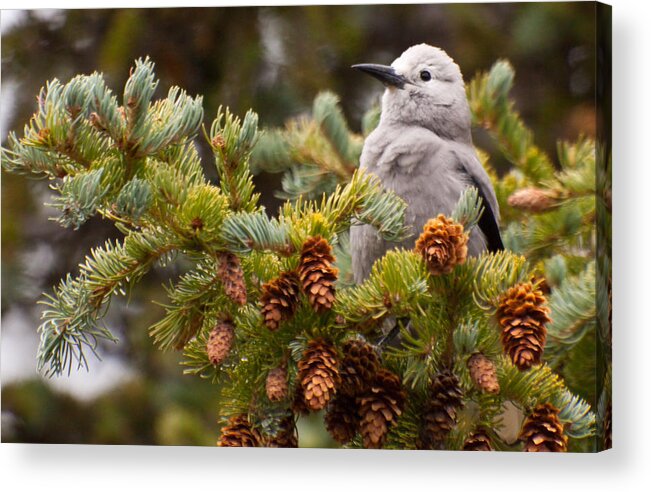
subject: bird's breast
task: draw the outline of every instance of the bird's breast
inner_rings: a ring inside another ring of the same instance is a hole
[[[385,189],[393,191],[407,202],[407,207],[405,219],[406,225],[411,226],[414,232],[420,231],[427,220],[441,213],[449,215],[466,185],[459,173],[455,172],[452,165],[455,161],[449,145],[431,132],[425,129],[408,127],[379,133],[372,139],[367,139],[363,154],[365,159],[362,163],[369,171],[377,175]]]
[[[408,175],[419,175],[428,174],[435,170],[432,165],[436,166],[439,162],[434,158],[444,148],[444,144],[439,137],[425,128],[409,126],[392,126],[384,127],[380,126],[366,140],[362,154],[361,161],[362,166],[382,176],[387,176],[403,174]],[[423,164],[431,164],[424,167]]]

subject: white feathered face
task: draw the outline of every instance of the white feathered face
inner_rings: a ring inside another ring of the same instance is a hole
[[[443,50],[421,43],[408,49],[389,66],[367,64],[354,66],[379,79],[387,86],[382,103],[382,120],[389,124],[402,125],[415,125],[430,129],[443,138],[461,140],[470,139],[470,114],[462,75],[458,66]]]
[[[458,66],[443,50],[424,44],[411,47],[392,63],[392,67],[398,75],[402,76],[406,81],[404,89],[412,93],[425,94],[434,99],[445,103],[446,97],[457,91],[459,86],[463,87],[463,79]]]

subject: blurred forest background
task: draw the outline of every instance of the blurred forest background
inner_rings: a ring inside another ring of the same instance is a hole
[[[458,62],[467,82],[480,70],[486,70],[499,58],[507,58],[517,70],[513,96],[526,124],[533,130],[537,143],[554,156],[556,139],[575,139],[581,134],[594,137],[595,12],[593,3],[562,3],[327,6],[243,8],[2,11],[2,81],[0,122],[3,144],[9,131],[19,131],[36,108],[35,96],[46,81],[56,77],[65,82],[77,73],[103,72],[110,87],[120,92],[135,58],[149,55],[155,63],[161,97],[171,85],[178,85],[192,94],[203,94],[206,122],[213,118],[219,105],[228,105],[239,116],[252,107],[260,116],[261,127],[281,126],[285,120],[309,110],[316,94],[327,89],[338,94],[352,130],[359,131],[363,113],[379,100],[383,88],[377,82],[349,68],[360,62],[389,63],[409,46],[423,42],[442,47]],[[47,220],[48,184],[2,173],[2,356],[2,442],[212,445],[218,437],[216,388],[207,381],[181,374],[180,355],[156,351],[144,328],[160,317],[163,309],[152,302],[165,299],[161,284],[178,273],[171,269],[152,272],[128,300],[115,299],[107,322],[121,342],[101,347],[102,361],[93,361],[90,371],[51,380],[42,379],[36,372],[38,299],[66,273],[74,270],[89,249],[119,235],[110,222],[95,218],[74,232]],[[255,180],[267,209],[273,213],[280,202],[273,195],[280,186],[280,175],[258,175]],[[299,429],[302,446],[332,446],[326,431],[306,420]],[[474,141],[485,150],[495,150],[487,136],[477,129]],[[581,395],[594,405],[594,388]],[[501,163],[495,151],[493,163]]]

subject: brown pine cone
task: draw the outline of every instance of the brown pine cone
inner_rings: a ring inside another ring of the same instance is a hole
[[[468,437],[464,443],[463,448],[464,451],[493,451],[490,439],[486,433],[482,429],[478,429],[475,433]]]
[[[425,224],[423,232],[416,242],[415,249],[425,260],[432,275],[449,274],[457,265],[465,263],[467,255],[467,248],[468,236],[464,232],[464,226],[440,214],[435,218],[431,219]]]
[[[548,210],[555,206],[557,202],[555,193],[554,192],[536,188],[523,188],[525,189],[518,190],[509,196],[508,200],[508,204],[513,207],[527,211],[537,213]]]
[[[299,379],[303,388],[304,398],[308,408],[315,411],[323,409],[334,394],[340,380],[336,348],[329,342],[322,338],[317,338],[309,342],[307,347],[298,363],[298,371]]]
[[[430,390],[430,398],[424,411],[422,435],[423,446],[429,449],[443,449],[446,439],[452,429],[456,425],[457,419],[457,411],[463,406],[462,393],[458,379],[454,374],[447,370],[436,375],[432,382]]]
[[[241,414],[231,417],[226,425],[221,430],[221,435],[217,445],[221,447],[259,447],[261,442],[260,434],[251,426],[246,415]]]
[[[338,270],[332,266],[334,259],[332,255],[332,249],[328,242],[320,236],[310,238],[303,244],[298,272],[302,287],[311,305],[316,312],[322,312],[331,308],[335,298],[335,288],[334,284],[337,280]]]
[[[274,401],[275,402],[283,400],[287,397],[288,390],[287,371],[285,367],[281,366],[270,370],[267,376],[265,385],[266,393],[270,401]]]
[[[343,346],[343,358],[340,370],[341,378],[341,384],[337,391],[352,397],[364,392],[374,377],[380,366],[378,357],[373,347],[361,340],[357,339],[353,339],[345,342]]]
[[[225,252],[220,255],[219,260],[218,274],[222,282],[224,289],[226,295],[237,304],[242,305],[246,304],[247,300],[247,294],[243,271],[240,263],[240,259],[233,253]]]
[[[262,313],[265,325],[271,330],[274,331],[278,329],[281,321],[288,319],[294,314],[299,301],[299,291],[298,278],[295,272],[283,272],[279,277],[270,281],[262,286],[261,302],[262,304]]]
[[[298,436],[294,417],[290,414],[280,422],[278,432],[273,436],[268,439],[266,444],[268,447],[279,448],[298,448]]]
[[[567,451],[567,443],[568,439],[563,432],[563,425],[558,418],[559,410],[550,404],[546,403],[536,406],[533,411],[526,419],[520,434],[519,439],[524,442],[524,452],[563,452]]]
[[[546,304],[546,299],[540,290],[531,281],[511,287],[500,299],[497,315],[500,324],[502,328],[501,339],[504,350],[509,356],[514,364],[521,370],[529,369],[533,365],[541,363],[541,359],[546,339],[546,323],[551,321],[548,315],[550,311]]]
[[[337,396],[329,403],[325,417],[325,422],[326,428],[332,437],[341,444],[345,444],[351,441],[357,432],[359,427],[360,419],[358,412],[358,407],[356,399],[345,395],[337,394]]]
[[[374,379],[365,393],[358,397],[360,424],[360,431],[364,448],[378,449],[383,446],[390,428],[394,425],[404,409],[406,396],[399,377],[386,369],[382,368],[377,371]]]
[[[467,363],[471,377],[476,386],[481,390],[488,393],[498,393],[500,389],[495,366],[492,361],[482,354],[480,353],[475,353],[469,358]]]
[[[209,360],[214,365],[220,365],[226,358],[230,352],[234,338],[234,324],[229,320],[221,320],[216,325],[211,332],[206,345],[206,349]]]

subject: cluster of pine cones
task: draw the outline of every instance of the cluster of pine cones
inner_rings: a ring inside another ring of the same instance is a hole
[[[361,437],[363,445],[368,448],[381,448],[389,431],[403,411],[406,396],[398,376],[380,365],[380,361],[373,347],[360,339],[352,339],[345,342],[343,348],[343,357],[339,357],[337,350],[331,342],[322,338],[317,338],[309,342],[298,364],[298,380],[292,394],[291,408],[294,415],[324,410],[326,427],[334,439],[343,444],[350,442],[358,433]],[[265,438],[249,423],[245,415],[238,415],[231,418],[224,428],[218,444],[222,446],[261,446],[296,447],[295,420],[292,416],[281,424],[281,431],[271,439]],[[287,370],[282,366],[269,371],[266,381],[266,396],[272,401],[286,400],[290,395]]]
[[[317,313],[325,312],[332,307],[335,297],[335,283],[337,279],[338,271],[333,266],[334,260],[331,247],[324,238],[317,236],[307,240],[303,246],[297,271],[284,272],[277,278],[263,285],[261,299],[263,320],[266,326],[273,331],[278,329],[281,322],[292,317],[299,303],[299,296],[301,289],[307,297],[310,304]]]
[[[329,340],[319,337],[309,341],[297,365],[296,386],[290,391],[286,363],[269,371],[266,381],[266,395],[271,402],[291,401],[291,415],[285,418],[273,436],[262,435],[244,414],[233,416],[223,428],[218,444],[222,446],[251,446],[296,447],[298,442],[295,423],[297,415],[324,410],[326,429],[338,443],[347,444],[359,436],[365,448],[382,448],[390,431],[404,410],[407,396],[399,376],[382,366],[374,347],[359,338],[346,340],[340,349]],[[264,324],[271,331],[279,330],[281,323],[293,317],[303,292],[315,313],[327,312],[334,304],[337,275],[331,247],[324,238],[317,236],[307,240],[302,247],[299,265],[295,271],[286,272],[262,286],[261,311]],[[549,320],[545,298],[537,284],[526,282],[512,287],[499,299],[497,317],[501,330],[500,338],[505,353],[520,370],[528,370],[532,365],[540,364]],[[446,440],[457,421],[457,413],[463,406],[463,394],[457,376],[445,369],[432,379],[428,401],[421,410],[420,449],[444,449]],[[468,238],[460,224],[441,215],[427,223],[414,249],[422,256],[432,275],[448,274],[466,259]],[[520,435],[525,451],[565,451],[568,445],[557,411],[551,404],[544,403],[533,408],[524,423]],[[466,360],[470,375],[478,390],[487,393],[499,393],[500,388],[494,363],[481,353],[475,353]],[[228,357],[234,338],[234,327],[231,321],[223,320],[216,325],[209,337],[206,348],[210,362],[218,366]],[[225,254],[220,265],[226,293],[237,304],[246,304],[246,291],[239,261],[235,255]],[[493,450],[489,431],[477,427],[465,441],[463,450]]]
[[[223,446],[239,446],[298,447],[294,415],[325,409],[325,425],[332,437],[341,444],[348,444],[359,434],[364,448],[382,448],[390,429],[395,425],[406,405],[406,394],[397,375],[382,367],[373,347],[360,339],[349,340],[344,344],[343,357],[339,363],[334,345],[323,339],[310,341],[299,363],[298,383],[293,393],[292,414],[280,423],[280,430],[273,436],[264,436],[254,429],[245,415],[236,415],[224,426],[218,445]],[[436,375],[431,384],[429,399],[422,413],[420,449],[444,449],[447,437],[457,423],[457,411],[463,407],[463,393],[457,377],[451,371],[444,371]],[[524,452],[562,452],[567,450],[567,438],[563,432],[563,426],[558,417],[558,410],[546,402],[535,407],[524,422],[519,438],[524,444]],[[494,365],[481,354],[474,354],[468,361],[471,375],[479,390],[490,393],[499,392]],[[286,368],[280,367],[269,371],[265,387],[268,398],[273,401],[286,400],[290,395]],[[485,429],[477,428],[464,442],[463,449],[471,451],[493,451],[490,435]]]

